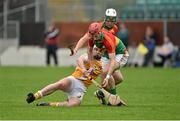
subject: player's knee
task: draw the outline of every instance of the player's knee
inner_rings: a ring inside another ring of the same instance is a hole
[[[123,76],[119,76],[121,77],[115,78],[115,84],[117,85],[123,82],[124,81],[124,77]]]
[[[115,83],[115,85],[117,85],[123,82],[123,80],[116,80]]]

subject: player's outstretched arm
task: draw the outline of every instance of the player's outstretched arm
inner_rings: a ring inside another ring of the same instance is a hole
[[[84,36],[80,38],[80,39],[73,50],[73,54],[72,52],[71,56],[77,53],[77,51],[81,48],[88,42],[89,38],[89,37],[86,33]]]

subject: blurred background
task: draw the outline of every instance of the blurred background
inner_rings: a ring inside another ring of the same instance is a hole
[[[180,53],[179,49],[180,43],[180,0],[0,0],[0,66],[40,66],[53,65],[54,63],[58,66],[68,66],[75,65],[76,59],[80,54],[86,52],[86,48],[81,49],[76,56],[69,56],[70,52],[69,47],[74,46],[87,30],[89,24],[93,21],[103,21],[105,14],[105,10],[108,8],[112,8],[116,9],[118,16],[118,21],[117,25],[120,27],[120,31],[124,29],[128,31],[125,43],[130,53],[130,57],[127,66],[134,67],[180,67]],[[48,64],[47,62],[46,37],[48,33],[49,26],[52,26],[52,22],[57,31],[53,31],[57,41],[57,57],[58,63],[51,60]],[[146,54],[152,50],[145,51],[149,49],[144,40],[147,34],[150,33],[154,38],[153,49],[150,57],[146,59]]]

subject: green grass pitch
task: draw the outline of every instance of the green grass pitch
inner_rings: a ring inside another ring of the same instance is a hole
[[[93,94],[96,89],[97,88],[93,85],[89,88],[80,107],[69,108],[65,107],[36,107],[35,105],[38,101],[28,105],[25,101],[26,96],[28,92],[35,92],[50,83],[52,83],[64,77],[70,75],[74,71],[74,67],[61,67],[57,68],[51,67],[0,67],[0,120],[7,119],[17,119],[15,120],[26,119],[59,120],[64,119],[70,120],[72,119],[77,120],[81,119],[83,120],[87,119],[91,120],[96,119],[96,120],[103,119],[110,120],[123,119],[136,120],[143,119],[145,120],[152,119],[156,120],[161,119],[163,120],[168,119],[180,119],[180,69],[176,69],[144,68],[123,68],[122,70],[125,80],[122,84],[117,87],[118,94],[128,103],[128,107],[116,107],[104,106],[100,105],[98,100],[94,96]],[[61,101],[66,99],[66,95],[58,91],[51,95],[39,100],[44,102],[53,101]]]

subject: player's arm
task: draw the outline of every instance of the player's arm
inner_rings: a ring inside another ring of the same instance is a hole
[[[110,53],[109,56],[109,61],[110,59],[108,71],[104,80],[103,81],[102,86],[105,87],[107,86],[109,79],[110,79],[113,72],[115,68],[115,62],[116,64],[115,59],[115,53]]]
[[[84,46],[82,45],[84,45],[88,42],[89,38],[88,34],[86,33],[83,37],[82,36],[76,45],[73,51],[74,53],[71,55],[75,55],[73,54],[77,53],[78,50]]]
[[[83,72],[86,72],[87,71],[85,66],[85,62],[86,64],[88,62],[88,58],[87,54],[84,54],[80,56],[77,60],[77,65],[81,68]]]
[[[88,58],[91,63],[92,60],[92,54],[93,48],[88,46]]]
[[[77,65],[82,69],[83,75],[80,79],[83,80],[87,80],[88,77],[92,69],[90,68],[88,71],[86,67],[85,68],[85,63],[89,63],[88,56],[89,55],[85,54],[81,56],[80,56],[77,61]]]
[[[110,53],[109,56],[110,63],[108,72],[106,77],[109,78],[112,74],[114,70],[115,66],[115,53]]]
[[[93,51],[94,43],[92,39],[89,39],[88,44],[88,48],[87,52],[88,54],[88,59],[90,63],[91,66],[92,56]]]

